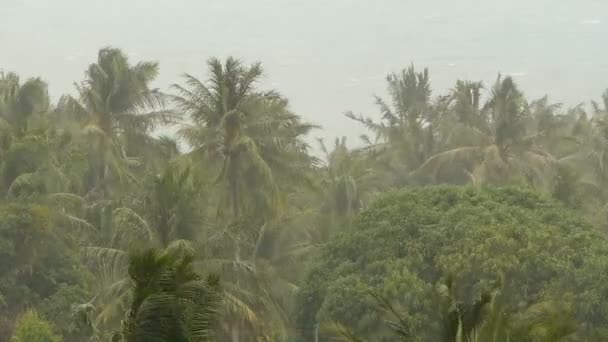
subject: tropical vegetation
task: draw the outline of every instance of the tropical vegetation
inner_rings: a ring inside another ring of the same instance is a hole
[[[248,63],[234,57],[208,60],[206,69],[182,75],[177,83],[158,89],[153,86],[160,71],[159,62],[131,60],[120,48],[102,48],[70,93],[53,100],[43,75],[25,80],[12,70],[0,72],[0,341],[160,341],[454,341],[600,341],[608,339],[608,225],[608,90],[597,100],[569,107],[548,98],[529,99],[514,78],[502,74],[488,84],[475,80],[456,80],[453,88],[443,94],[432,93],[431,71],[410,65],[387,76],[386,96],[369,97],[379,106],[377,115],[345,111],[344,120],[354,120],[368,131],[357,141],[313,139],[323,128],[297,114],[281,91],[261,86],[262,63]]]

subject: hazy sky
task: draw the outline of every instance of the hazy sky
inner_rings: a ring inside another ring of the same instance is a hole
[[[514,74],[529,96],[537,97],[549,92],[554,100],[572,103],[598,98],[608,84],[608,0],[273,0],[93,0],[0,0],[0,69],[15,71],[26,77],[39,75],[49,82],[53,97],[73,90],[73,82],[82,80],[85,67],[94,60],[98,48],[109,45],[125,49],[134,61],[141,59],[160,61],[161,73],[156,85],[165,90],[185,72],[203,77],[206,71],[205,62],[209,57],[233,55],[249,62],[260,60],[266,69],[265,86],[275,87],[290,98],[294,110],[309,120],[324,126],[325,132],[316,132],[315,136],[331,137],[345,135],[354,142],[363,130],[342,115],[347,109],[373,116],[377,114],[371,95],[385,95],[384,76],[413,62],[417,67],[429,66],[435,94],[448,89],[459,77],[491,83],[499,72]]]

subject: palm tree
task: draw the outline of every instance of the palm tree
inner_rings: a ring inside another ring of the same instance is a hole
[[[608,89],[602,94],[601,99],[601,104],[596,101],[592,101],[591,103],[594,110],[594,115],[598,116],[607,115],[608,115]]]
[[[608,171],[604,166],[606,161],[607,161],[605,153],[606,149],[605,147],[608,140],[608,90],[601,96],[605,107],[603,109],[597,102],[592,102],[594,109],[594,114],[591,120],[592,126],[591,134],[587,137],[586,146],[583,150],[591,167],[593,168],[593,174],[600,187],[608,181]]]
[[[214,165],[219,166],[219,178],[225,190],[224,200],[220,208],[230,207],[234,218],[255,212],[257,217],[268,217],[274,215],[279,204],[277,187],[308,180],[308,175],[305,171],[310,168],[311,158],[307,153],[308,146],[301,138],[315,126],[301,122],[300,118],[289,111],[287,101],[274,91],[258,91],[255,86],[262,74],[262,69],[259,62],[246,67],[238,60],[230,57],[223,63],[215,58],[208,61],[210,77],[206,83],[189,74],[184,75],[185,85],[173,85],[178,94],[173,97],[178,109],[190,118],[191,123],[183,124],[179,133],[194,149],[193,154],[201,154]]]
[[[50,106],[50,102],[46,83],[39,78],[31,78],[21,85],[19,76],[14,73],[8,73],[0,72],[0,117],[3,121],[3,125],[8,125],[12,126],[15,134],[18,135],[23,134],[27,129],[28,118],[33,115],[47,112]]]
[[[454,282],[452,277],[448,276],[445,281],[438,286],[438,293],[439,311],[441,318],[441,331],[442,341],[449,342],[471,342],[482,333],[482,328],[491,311],[487,311],[494,306],[498,288],[496,285],[492,288],[482,291],[479,297],[468,303],[463,301],[458,300],[455,290]],[[492,327],[492,330],[496,330],[496,327]]]
[[[181,245],[196,251],[199,258],[195,264],[197,269],[210,270],[222,274],[225,307],[221,315],[223,323],[220,338],[225,334],[229,337],[236,332],[242,336],[261,336],[264,330],[286,331],[286,310],[277,298],[283,299],[288,298],[284,284],[290,285],[283,281],[267,260],[266,248],[262,242],[273,236],[274,228],[262,229],[258,237],[249,235],[251,222],[239,222],[248,228],[214,222],[207,215],[204,187],[197,180],[189,167],[182,168],[178,165],[171,165],[160,175],[152,177],[153,187],[145,193],[143,202],[136,205],[140,214],[126,207],[108,208],[111,217],[106,227],[100,227],[97,246],[84,248],[84,254],[90,262],[98,279],[96,297],[92,303],[98,308],[94,322],[96,327],[113,327],[130,298],[129,289],[131,282],[127,276],[128,250],[135,247],[154,246],[158,248]],[[272,329],[265,326],[269,322],[277,323]],[[256,238],[260,240],[259,247],[254,247]]]
[[[398,186],[407,183],[407,179],[403,177],[423,163],[435,150],[437,134],[435,124],[437,116],[437,107],[431,103],[431,93],[428,69],[425,69],[421,72],[416,72],[413,65],[399,73],[394,73],[387,76],[388,90],[391,100],[391,104],[376,95],[376,102],[381,112],[381,121],[375,123],[372,119],[354,115],[351,111],[346,113],[347,117],[363,124],[376,135],[374,143],[367,136],[363,136],[371,155],[376,157],[376,161],[384,165],[395,175]]]
[[[175,165],[168,165],[163,173],[152,178],[152,187],[145,197],[142,210],[145,214],[146,221],[156,233],[157,238],[161,246],[167,246],[172,240],[189,240],[194,241],[204,226],[206,212],[205,203],[203,198],[204,190],[204,185],[193,175],[189,166],[182,169]]]
[[[96,313],[95,326],[107,325],[112,326],[124,308],[129,295],[128,290],[130,282],[127,276],[128,250],[135,248],[154,247],[163,249],[171,246],[190,245],[204,232],[206,211],[204,199],[204,187],[191,172],[189,167],[171,164],[161,174],[151,176],[146,183],[152,183],[152,187],[144,192],[140,202],[133,202],[133,207],[116,207],[116,203],[108,203],[96,211],[102,214],[98,222],[102,225],[91,230],[95,233],[89,240],[93,244],[83,248],[83,255],[90,263],[97,278],[97,289],[94,304],[100,309]]]
[[[285,225],[275,221],[263,223],[257,232],[252,232],[252,223],[245,221],[237,221],[227,225],[220,225],[201,241],[199,249],[202,253],[200,261],[200,269],[206,269],[222,275],[222,286],[224,290],[225,308],[221,318],[221,331],[218,335],[218,341],[236,341],[268,338],[272,341],[279,336],[284,339],[289,333],[289,316],[294,292],[298,288],[278,269],[279,249],[284,247],[280,244],[291,242],[281,240]]]
[[[359,189],[359,186],[364,184],[358,184],[357,179],[366,177],[371,171],[356,160],[357,156],[349,151],[346,145],[346,138],[335,139],[333,151],[329,151],[322,140],[318,141],[325,156],[326,164],[324,168],[327,172],[326,184],[322,185],[327,192],[328,210],[338,215],[343,216],[349,215],[358,212],[363,206],[362,199],[363,189]]]
[[[481,100],[481,92],[484,87],[482,82],[475,82],[458,80],[455,86],[441,104],[438,120],[436,122],[438,134],[438,149],[450,149],[458,146],[477,145],[487,143],[488,137],[491,133],[490,123],[487,111],[483,111]]]
[[[322,325],[320,331],[325,335],[330,336],[330,341],[345,342],[365,342],[367,341],[359,337],[353,332],[349,329],[341,324],[336,322],[331,322]]]
[[[210,275],[205,279],[194,271],[192,263],[194,258],[193,254],[187,250],[169,248],[163,251],[151,248],[130,254],[128,272],[133,285],[131,292],[131,303],[122,326],[122,340],[126,342],[150,341],[167,342],[171,341],[182,342],[211,341],[215,327],[215,323],[220,309],[221,299],[218,276]]]
[[[82,174],[83,166],[79,159],[79,149],[70,133],[54,124],[55,117],[49,112],[50,106],[46,83],[38,78],[32,78],[21,84],[18,76],[13,73],[0,73],[0,160],[3,190],[7,195],[15,197],[21,194],[30,194],[34,193],[45,194],[54,192],[77,191],[80,186],[78,181]]]
[[[488,120],[487,135],[483,136],[483,130],[472,127],[479,137],[478,144],[453,147],[445,151],[436,154],[425,161],[411,176],[418,179],[422,178],[432,182],[439,182],[452,178],[454,174],[465,175],[469,182],[476,184],[510,184],[515,183],[526,184],[544,191],[552,191],[556,161],[554,157],[540,148],[531,137],[527,136],[526,127],[528,120],[527,106],[523,94],[510,77],[503,78],[499,75],[493,87],[491,96],[483,109]]]
[[[452,91],[451,98],[450,100],[454,102],[453,111],[456,115],[460,123],[466,124],[471,127],[475,127],[479,129],[484,129],[487,125],[487,121],[481,109],[481,92],[484,86],[482,82],[475,82],[458,80],[455,87]]]
[[[432,322],[423,322],[425,330],[419,329],[409,314],[397,308],[393,301],[371,290],[369,292],[379,310],[388,318],[385,322],[394,335],[395,340],[404,341],[420,341],[426,338],[447,342],[507,342],[512,341],[533,342],[544,341],[549,342],[568,341],[576,332],[577,328],[570,309],[566,304],[549,301],[540,302],[531,306],[521,314],[516,315],[503,308],[499,282],[481,291],[479,296],[469,301],[459,300],[453,278],[449,275],[445,280],[439,283],[431,301],[436,304],[439,331],[437,337],[431,332]],[[337,323],[323,324],[323,332],[335,341],[356,342],[364,341],[347,328]]]
[[[592,102],[593,112],[590,119],[580,105],[569,112],[568,118],[570,122],[565,135],[569,137],[573,146],[567,149],[560,158],[560,164],[569,174],[567,183],[565,175],[560,183],[562,188],[571,189],[570,194],[571,201],[579,208],[585,210],[587,216],[591,217],[594,222],[603,225],[608,208],[606,204],[608,200],[608,193],[605,189],[608,182],[608,170],[605,165],[608,161],[606,146],[608,139],[608,111],[606,106],[608,102],[608,90],[601,96],[604,107],[596,102]],[[566,146],[563,142],[560,146]]]
[[[377,192],[385,186],[382,172],[371,163],[365,149],[358,149],[350,150],[347,146],[345,136],[341,139],[335,139],[333,148],[329,150],[323,141],[319,139],[320,148],[324,155],[322,164],[318,166],[317,175],[318,180],[316,187],[319,191],[314,192],[305,200],[319,204],[312,208],[298,212],[300,224],[295,224],[295,227],[308,228],[303,235],[292,239],[298,241],[296,249],[290,244],[290,255],[311,247],[320,245],[327,241],[335,230],[349,225],[356,214],[365,208]],[[312,216],[313,223],[305,224],[306,216]],[[297,203],[293,199],[291,203]]]
[[[68,96],[63,97],[59,104],[60,111],[81,123],[83,127],[81,132],[90,148],[88,152],[90,165],[89,180],[89,188],[104,187],[110,169],[114,175],[122,177],[126,175],[127,162],[140,155],[143,149],[154,141],[148,134],[160,124],[167,124],[173,122],[175,117],[170,111],[159,110],[164,104],[164,95],[156,89],[150,88],[150,84],[158,74],[158,64],[154,62],[140,62],[134,65],[130,64],[127,57],[121,50],[113,48],[104,48],[99,51],[97,62],[90,65],[85,74],[85,80],[76,86],[79,96],[78,100]]]

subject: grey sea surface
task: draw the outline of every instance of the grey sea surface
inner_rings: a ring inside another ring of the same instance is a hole
[[[417,68],[429,67],[435,95],[445,92],[459,79],[482,80],[489,86],[499,72],[513,75],[531,98],[549,94],[552,100],[570,105],[598,98],[608,85],[608,0],[378,0],[173,0],[23,0],[17,1],[1,0],[2,18],[0,22],[0,69],[16,71],[24,77],[41,76],[49,82],[53,97],[74,92],[73,82],[81,80],[87,65],[94,61],[98,48],[109,45],[125,49],[133,60],[159,60],[162,71],[155,85],[166,91],[184,71],[204,78],[206,71],[205,61],[210,57],[234,55],[248,62],[261,60],[267,73],[262,86],[276,88],[290,98],[293,110],[312,122],[322,125],[324,129],[313,134],[328,139],[344,135],[355,145],[364,128],[342,116],[346,110],[377,117],[372,95],[385,95],[385,75],[414,63]]]

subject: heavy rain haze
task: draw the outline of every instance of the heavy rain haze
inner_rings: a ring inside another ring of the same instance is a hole
[[[530,96],[538,97],[549,94],[553,100],[573,104],[592,99],[605,86],[608,73],[608,47],[602,43],[608,33],[608,2],[601,0],[512,0],[508,1],[446,0],[384,0],[379,4],[363,0],[302,1],[290,0],[229,1],[193,0],[166,1],[120,0],[95,1],[65,0],[53,1],[26,0],[22,1],[5,1],[0,29],[0,41],[3,45],[0,63],[5,70],[20,70],[24,76],[40,76],[51,84],[50,93],[55,97],[73,91],[73,82],[82,78],[83,70],[95,56],[100,47],[111,46],[123,49],[131,58],[160,61],[160,74],[153,84],[164,90],[184,72],[199,75],[206,70],[205,61],[210,57],[236,56],[247,62],[262,61],[265,71],[264,85],[278,89],[289,98],[296,112],[325,128],[314,134],[328,138],[345,135],[354,143],[362,132],[360,126],[344,118],[343,112],[351,110],[369,115],[378,114],[371,94],[385,94],[384,76],[411,63],[430,69],[433,88],[436,93],[446,90],[459,78],[492,82],[499,72],[513,75]]]
[[[209,0],[0,0],[0,342],[608,342],[608,0],[383,0],[379,1]]]

